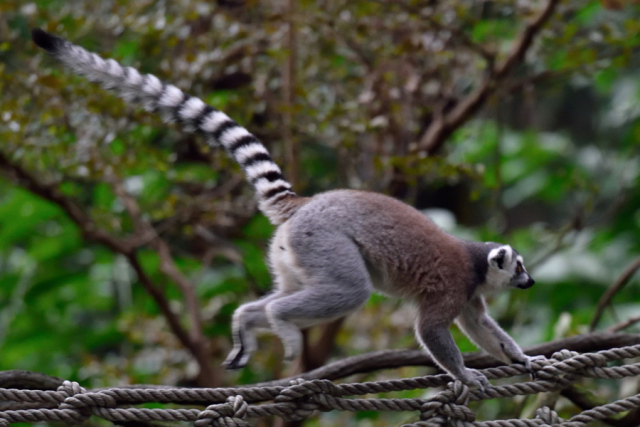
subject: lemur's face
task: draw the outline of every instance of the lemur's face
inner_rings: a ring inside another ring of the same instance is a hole
[[[495,248],[489,252],[488,259],[488,268],[486,281],[486,285],[489,289],[498,290],[509,288],[515,288],[526,289],[532,286],[535,282],[525,269],[522,256],[509,245],[504,245]]]

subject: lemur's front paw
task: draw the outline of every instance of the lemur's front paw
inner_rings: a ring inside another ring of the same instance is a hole
[[[532,366],[532,361],[539,361],[546,360],[546,357],[542,356],[530,356],[524,355],[524,359],[514,360],[513,359],[513,363],[520,364],[524,365],[525,369],[533,381],[537,380],[536,379],[536,374]]]
[[[479,390],[483,391],[491,385],[485,375],[474,369],[465,369],[461,375],[456,379],[458,379],[472,390]]]

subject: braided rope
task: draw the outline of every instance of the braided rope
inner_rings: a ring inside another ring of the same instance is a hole
[[[640,345],[581,354],[564,350],[556,353],[549,359],[537,358],[532,363],[537,380],[490,387],[484,390],[471,390],[458,381],[453,382],[449,375],[440,375],[361,383],[336,384],[328,380],[293,380],[286,386],[269,386],[205,389],[156,388],[152,389],[116,388],[89,392],[77,383],[66,381],[55,391],[0,389],[0,400],[11,409],[0,411],[0,427],[8,427],[10,423],[25,422],[52,422],[64,424],[77,424],[95,416],[114,422],[185,421],[194,422],[195,427],[249,427],[249,419],[275,415],[287,420],[307,419],[315,411],[416,411],[420,413],[420,421],[404,427],[432,427],[448,425],[459,427],[536,427],[545,425],[577,427],[640,407],[640,394],[632,396],[587,410],[567,420],[563,420],[549,408],[539,408],[534,419],[519,419],[488,421],[475,421],[475,415],[466,405],[471,401],[510,397],[562,390],[581,378],[602,378],[617,379],[640,375],[640,363],[609,367],[606,363],[628,358],[640,357]],[[351,396],[439,387],[446,385],[445,389],[430,399],[417,399],[345,398]],[[497,379],[527,374],[520,364],[481,370],[489,379]],[[209,405],[204,409],[153,409],[128,407],[149,402]]]

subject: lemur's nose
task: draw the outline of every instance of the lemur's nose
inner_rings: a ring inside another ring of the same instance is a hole
[[[534,285],[535,283],[534,279],[529,276],[526,282],[521,284],[517,285],[518,288],[523,289],[527,289]]]

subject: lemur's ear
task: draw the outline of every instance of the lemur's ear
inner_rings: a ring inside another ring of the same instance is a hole
[[[501,269],[503,268],[505,256],[506,254],[506,249],[502,248],[498,248],[500,249],[495,249],[490,252],[488,258],[489,262]]]

